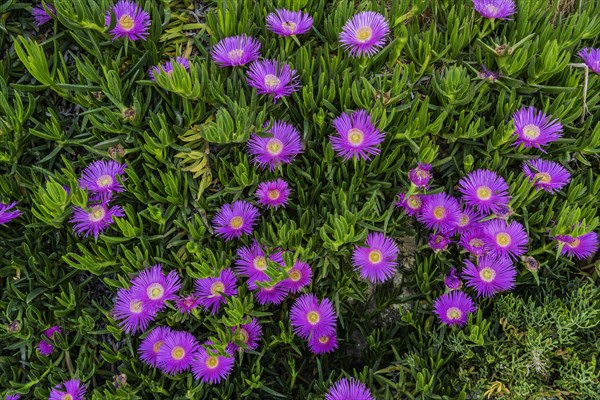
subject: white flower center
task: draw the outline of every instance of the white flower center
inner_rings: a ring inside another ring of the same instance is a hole
[[[530,140],[534,140],[540,136],[541,132],[540,128],[536,125],[532,124],[528,124],[523,127],[523,135],[526,139]]]
[[[279,87],[280,83],[280,79],[276,76],[272,74],[266,74],[264,78],[264,85],[269,89],[273,90]]]

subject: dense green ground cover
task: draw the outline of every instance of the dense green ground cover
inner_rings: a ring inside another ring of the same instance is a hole
[[[365,382],[377,399],[416,398],[595,399],[600,391],[598,356],[600,352],[600,257],[572,260],[557,254],[555,237],[584,219],[586,231],[597,230],[600,187],[600,77],[590,71],[584,92],[585,70],[576,54],[583,47],[600,47],[600,3],[592,1],[518,0],[518,13],[509,21],[486,21],[467,0],[401,1],[217,1],[206,4],[187,0],[140,1],[153,20],[147,41],[111,40],[104,27],[104,12],[113,4],[108,0],[56,0],[57,17],[39,29],[31,22],[31,4],[15,0],[1,0],[0,9],[0,202],[16,201],[23,215],[0,228],[0,394],[19,392],[29,399],[47,398],[51,387],[76,376],[88,387],[88,399],[322,398],[328,387],[342,376],[353,376]],[[258,306],[244,284],[222,312],[214,316],[198,310],[188,316],[172,311],[160,315],[159,323],[190,331],[201,340],[225,336],[246,315],[256,316],[264,328],[260,348],[239,355],[229,380],[217,385],[200,384],[188,373],[173,378],[143,364],[137,357],[139,335],[125,335],[110,315],[116,292],[141,270],[157,263],[184,276],[184,288],[191,291],[194,280],[233,265],[239,245],[251,243],[251,237],[226,242],[214,235],[211,220],[222,205],[240,199],[252,201],[258,183],[278,176],[287,179],[293,191],[286,209],[262,210],[253,237],[269,248],[284,248],[311,266],[314,279],[306,291],[332,300],[338,315],[338,350],[316,357],[290,329],[288,313],[296,294],[277,306]],[[509,182],[513,217],[525,227],[529,236],[528,253],[541,264],[536,272],[519,263],[516,289],[475,303],[480,307],[464,328],[442,326],[432,312],[432,302],[445,291],[443,280],[450,267],[460,268],[465,257],[454,244],[448,251],[433,253],[426,244],[430,233],[395,205],[397,194],[409,188],[407,173],[418,162],[433,163],[431,191],[456,195],[458,179],[479,167],[496,171]],[[286,62],[299,72],[302,89],[277,103],[246,85],[244,69],[219,69],[209,58],[210,47],[224,37],[244,33],[260,39],[262,56]],[[111,158],[127,164],[125,190],[114,200],[126,213],[99,238],[76,236],[70,222],[72,206],[86,206],[86,194],[76,184],[80,173],[91,161]],[[536,190],[521,173],[522,161],[543,155],[537,150],[514,147],[512,113],[530,104],[562,121],[565,136],[546,148],[544,158],[559,162],[572,173],[570,184],[555,195]],[[334,117],[359,108],[368,109],[385,137],[380,154],[370,161],[344,160],[336,156],[329,142]],[[251,134],[273,119],[287,120],[301,131],[305,151],[292,163],[270,172],[251,165],[245,143]],[[361,9],[382,12],[392,27],[391,42],[370,59],[352,59],[337,40],[345,21]],[[350,257],[371,230],[383,232],[400,244],[399,268],[392,280],[376,286],[358,278]],[[281,39],[265,28],[264,17],[279,6],[304,10],[315,18],[312,31],[295,39]],[[148,69],[175,56],[188,56],[192,65],[189,76],[182,69],[156,83],[149,80]],[[55,337],[56,350],[48,358],[36,351],[43,329],[59,324],[64,333]],[[501,73],[498,80],[484,79],[480,66]]]

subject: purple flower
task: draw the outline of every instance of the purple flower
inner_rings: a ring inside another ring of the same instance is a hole
[[[446,288],[451,291],[460,289],[462,285],[462,283],[460,279],[457,275],[456,273],[456,269],[452,266],[449,271],[448,275],[446,275],[444,279],[444,283]]]
[[[144,302],[144,306],[151,310],[162,311],[165,307],[165,302],[171,300],[177,300],[177,292],[181,287],[180,278],[176,271],[172,271],[166,276],[164,275],[161,264],[158,264],[150,268],[141,271],[138,275],[132,282],[131,290],[134,297]]]
[[[489,247],[491,254],[501,257],[506,257],[510,256],[515,257],[523,255],[527,250],[528,237],[523,226],[519,223],[513,220],[509,225],[506,221],[497,219],[486,222],[483,226],[484,240],[485,245]]]
[[[315,354],[321,354],[333,352],[338,347],[337,336],[334,332],[327,335],[317,336],[313,336],[310,338],[308,343],[310,351]]]
[[[479,297],[492,297],[497,293],[512,289],[515,285],[515,280],[517,272],[510,259],[503,257],[484,256],[478,258],[478,265],[473,264],[470,260],[465,260],[465,267],[463,271],[466,281],[466,285],[473,288]]]
[[[138,350],[140,355],[140,359],[150,366],[153,367],[157,367],[157,357],[160,349],[168,336],[172,334],[172,330],[166,326],[159,326],[150,331],[150,332],[141,342]]]
[[[269,279],[265,272],[268,266],[268,262],[267,258],[272,262],[283,264],[282,252],[277,252],[267,256],[256,240],[251,245],[246,247],[242,247],[237,250],[236,271],[237,273],[248,277],[252,279],[265,280]]]
[[[78,207],[73,207],[73,216],[70,222],[74,224],[73,229],[76,234],[80,235],[89,236],[91,233],[97,239],[99,235],[109,227],[113,222],[114,217],[122,217],[125,215],[121,207],[119,206],[108,207],[108,202],[105,201],[101,203],[92,205],[88,210]]]
[[[545,153],[545,151],[541,148],[555,141],[563,135],[561,133],[563,129],[562,124],[557,120],[550,118],[541,111],[537,111],[534,107],[527,107],[519,110],[513,114],[515,129],[514,135],[518,136],[517,140],[514,144],[516,147],[522,144],[526,148],[536,148]]]
[[[459,244],[464,249],[473,255],[477,256],[481,256],[485,254],[489,251],[489,247],[485,241],[485,235],[483,229],[479,228],[472,229],[465,232],[461,233]]]
[[[473,0],[474,8],[482,17],[492,19],[509,19],[508,17],[516,13],[516,6],[513,0]]]
[[[502,177],[492,171],[479,169],[470,173],[462,178],[459,182],[459,190],[465,203],[485,213],[494,212],[498,207],[508,205],[511,197],[508,193],[510,188]]]
[[[195,296],[193,293],[182,298],[175,299],[175,303],[180,313],[189,315],[193,309],[196,309],[200,304],[200,299]]]
[[[262,328],[256,319],[253,318],[250,324],[244,324],[239,327],[232,327],[233,337],[234,343],[230,343],[230,348],[232,352],[244,348],[242,349],[254,350],[258,348],[258,344],[262,336]],[[243,347],[238,346],[236,343],[243,344]]]
[[[177,57],[169,61],[160,65],[151,67],[148,73],[151,80],[155,82],[157,74],[164,73],[171,75],[174,69],[173,65],[177,64],[189,71],[190,66],[189,59],[181,57]]]
[[[45,339],[42,339],[39,343],[37,347],[38,350],[40,354],[44,356],[48,356],[53,353],[54,349],[54,348],[53,344],[52,344]]]
[[[460,205],[456,199],[444,193],[438,193],[427,197],[421,209],[421,213],[418,217],[420,222],[424,224],[427,228],[441,231],[442,233],[450,231],[456,227],[459,221],[461,214],[461,209]]]
[[[241,66],[251,62],[257,60],[260,55],[260,50],[261,44],[257,39],[243,35],[224,38],[215,45],[213,47],[211,53],[212,60],[220,67],[232,67]]]
[[[89,165],[85,168],[79,181],[79,184],[81,188],[105,197],[109,195],[113,192],[122,192],[125,190],[121,183],[116,179],[121,177],[125,172],[126,166],[113,160],[106,161],[104,160],[97,160]]]
[[[51,339],[53,339],[53,337],[55,333],[62,333],[60,326],[56,325],[46,329],[43,333],[44,335]]]
[[[259,185],[256,191],[257,202],[269,208],[273,208],[275,209],[281,206],[285,207],[290,193],[290,190],[287,182],[280,178],[279,178],[274,181],[264,182]]]
[[[466,324],[468,319],[468,315],[476,310],[476,307],[471,298],[461,291],[456,290],[443,294],[434,301],[433,306],[434,312],[444,324],[451,325],[457,325],[461,326]]]
[[[81,384],[80,380],[76,379],[72,379],[67,381],[62,385],[57,385],[50,393],[48,400],[84,400],[86,389]],[[64,391],[60,390],[63,385],[64,387]]]
[[[584,48],[578,52],[579,57],[583,59],[585,63],[588,67],[590,69],[597,74],[600,74],[600,49]]]
[[[149,29],[151,22],[149,14],[133,1],[125,0],[120,0],[117,4],[107,11],[105,19],[105,24],[107,28],[111,25],[111,10],[116,18],[116,26],[109,32],[112,36],[113,40],[120,38],[125,37],[133,41],[140,39],[146,39],[149,33]]]
[[[417,194],[413,194],[407,197],[405,194],[398,194],[398,202],[395,203],[396,207],[400,207],[404,209],[407,215],[412,216],[418,216],[422,208],[424,201],[426,197],[425,195]]]
[[[381,283],[391,278],[396,270],[397,263],[396,260],[399,250],[395,242],[381,233],[369,233],[365,242],[366,247],[357,246],[353,253],[352,262],[356,270],[360,273],[361,277],[375,283]]]
[[[349,51],[351,56],[355,57],[364,56],[374,56],[385,44],[390,31],[388,23],[383,15],[372,11],[364,11],[355,15],[346,22],[339,37],[342,47]]]
[[[226,303],[226,298],[237,295],[237,278],[231,269],[225,269],[220,272],[219,277],[210,277],[196,280],[195,286],[196,290],[195,293],[200,300],[200,303],[205,309],[213,314],[217,313],[221,305]]]
[[[261,137],[253,133],[248,142],[248,151],[253,157],[252,162],[264,168],[268,166],[272,172],[279,164],[289,164],[298,155],[302,153],[303,149],[300,132],[292,125],[283,121],[274,121],[272,128],[268,132],[273,136],[267,137]]]
[[[285,282],[277,282],[267,287],[263,287],[259,288],[256,284],[260,280],[253,280],[249,282],[248,288],[251,290],[254,290],[258,288],[258,291],[255,295],[257,302],[261,305],[273,304],[274,305],[280,304],[287,297],[289,290]]]
[[[222,237],[227,241],[232,239],[241,237],[243,235],[250,235],[253,231],[253,227],[259,215],[258,209],[250,203],[239,199],[231,204],[224,204],[213,220],[213,224],[216,235]]]
[[[302,294],[295,302],[289,312],[291,324],[296,334],[304,339],[308,339],[312,336],[320,337],[324,335],[335,333],[336,319],[336,313],[331,302],[326,298],[319,302],[317,298],[314,294]]]
[[[270,13],[266,18],[266,25],[269,30],[278,35],[283,37],[288,36],[304,34],[312,28],[313,20],[310,15],[301,11],[292,11],[285,9],[277,9],[274,13]]]
[[[430,235],[428,242],[429,247],[435,252],[443,251],[447,251],[448,246],[451,242],[450,238],[443,234],[438,233],[434,233]]]
[[[592,231],[576,237],[568,235],[559,235],[555,237],[559,245],[562,244],[561,255],[565,255],[579,259],[586,259],[594,255],[598,249],[599,243],[598,234]]]
[[[432,177],[431,171],[432,165],[430,164],[418,163],[417,167],[414,168],[409,171],[408,176],[409,179],[414,186],[419,189],[427,189],[430,181]]]
[[[500,73],[489,70],[483,65],[481,65],[481,69],[478,73],[478,78],[492,82],[492,83],[497,81],[500,77]]]
[[[568,171],[559,164],[548,160],[538,159],[523,163],[523,170],[525,174],[533,184],[535,188],[543,190],[553,194],[561,190],[570,180],[570,175]]]
[[[292,268],[288,272],[288,278],[283,282],[285,286],[289,291],[293,293],[297,293],[303,288],[310,285],[312,276],[312,271],[310,267],[307,263],[297,260]]]
[[[55,10],[53,4],[49,3],[46,3],[46,7],[50,13],[50,15],[44,8],[42,4],[35,5],[32,10],[32,15],[35,22],[38,27],[43,25],[50,21],[55,14]]]
[[[20,394],[14,394],[10,395],[7,395],[5,399],[6,400],[18,400],[22,397],[21,396]]]
[[[131,290],[119,289],[114,307],[113,314],[115,320],[120,320],[119,324],[126,333],[132,334],[138,331],[145,331],[150,323],[156,317],[157,309],[149,306]]]
[[[300,88],[296,71],[291,69],[289,65],[284,63],[280,64],[275,60],[264,60],[260,61],[255,61],[249,68],[247,75],[247,82],[249,86],[256,88],[258,94],[264,94],[273,95],[275,103],[279,99],[290,95]]]
[[[173,375],[189,370],[192,365],[199,346],[194,336],[188,332],[174,331],[165,337],[164,341],[159,347],[156,357],[156,365],[164,372],[168,374]]]
[[[349,379],[343,378],[338,381],[332,386],[329,389],[325,397],[325,400],[375,400],[371,393],[364,383],[354,379]]]
[[[331,145],[338,155],[346,160],[353,158],[369,160],[372,155],[380,154],[380,150],[377,146],[384,141],[384,134],[379,131],[371,122],[371,117],[367,111],[362,109],[355,111],[351,114],[344,113],[334,119],[332,123],[338,134],[330,136]]]
[[[16,209],[12,210],[17,204],[17,202],[13,202],[8,204],[0,203],[0,226],[7,223],[21,215],[22,215],[22,212]]]
[[[227,378],[227,377],[232,371],[235,361],[233,355],[228,352],[227,356],[219,355],[214,351],[201,346],[199,350],[192,368],[195,379],[197,379],[204,383],[209,383],[211,384],[218,383]]]

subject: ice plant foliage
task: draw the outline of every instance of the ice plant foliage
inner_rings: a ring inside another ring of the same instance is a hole
[[[61,385],[57,385],[50,393],[49,400],[83,400],[86,392],[85,388],[78,379],[73,379],[65,382]]]
[[[523,163],[523,170],[525,174],[537,189],[543,190],[553,194],[561,190],[564,186],[568,184],[570,180],[570,173],[558,163],[546,160],[538,159]]]
[[[506,19],[517,12],[517,9],[514,0],[473,0],[474,8],[482,17],[492,19]]]
[[[21,215],[22,215],[22,212],[15,208],[18,202],[13,202],[8,204],[0,203],[0,225],[6,224]]]
[[[546,151],[541,148],[555,141],[561,137],[563,128],[561,123],[557,120],[551,118],[541,111],[536,110],[534,107],[525,107],[514,113],[513,118],[515,129],[514,135],[518,137],[514,145],[518,146],[522,145],[526,148],[536,148],[544,152]]]
[[[330,138],[332,146],[338,155],[346,160],[353,158],[362,159],[367,159],[380,153],[378,145],[382,143],[384,139],[384,134],[379,131],[372,123],[370,114],[365,110],[358,110],[350,114],[344,113],[334,119],[332,123],[338,135],[332,135]]]
[[[234,238],[238,238],[244,235],[250,235],[253,231],[255,222],[259,216],[259,212],[257,208],[251,204],[241,199],[230,204],[224,204],[216,215],[213,220],[213,224],[216,234],[226,240],[230,240]]]
[[[279,99],[286,97],[299,90],[300,86],[298,75],[296,71],[290,68],[289,64],[281,63],[275,60],[256,61],[250,65],[247,75],[247,81],[248,85],[256,89],[258,94],[265,94],[272,95],[275,103]]]
[[[456,290],[444,294],[434,301],[433,306],[434,312],[444,324],[461,326],[466,324],[468,319],[469,314],[476,310],[476,306],[472,299],[463,292]]]
[[[390,31],[388,23],[384,16],[376,12],[370,11],[364,11],[355,15],[345,23],[339,37],[341,45],[354,57],[367,56],[372,56],[378,53],[385,44]]]
[[[354,379],[349,379],[343,378],[338,381],[332,386],[329,389],[325,396],[325,400],[375,400],[371,393],[364,383],[361,382]]]
[[[312,28],[313,20],[310,15],[301,11],[292,11],[285,9],[277,9],[276,11],[266,16],[266,25],[269,30],[282,37],[303,34],[307,32]]]
[[[266,206],[268,208],[273,208],[275,209],[281,206],[285,207],[290,193],[289,185],[284,179],[279,178],[274,181],[270,181],[259,184],[256,192],[257,202],[262,205]]]
[[[259,41],[255,38],[244,35],[223,38],[211,49],[211,59],[220,67],[233,67],[242,66],[254,61],[257,60],[260,55],[260,50],[261,46]]]
[[[146,39],[149,34],[149,30],[151,23],[149,14],[141,8],[138,4],[133,1],[127,0],[119,0],[116,5],[106,12],[105,24],[108,29],[113,22],[116,25],[110,30],[113,40],[125,37],[132,41],[141,40]],[[114,13],[115,20],[111,19]]]
[[[369,233],[364,246],[357,246],[353,252],[352,261],[355,268],[359,273],[361,277],[375,283],[379,283],[384,282],[392,277],[396,270],[397,265],[398,248],[395,242],[381,233]]]
[[[588,67],[590,69],[597,74],[600,74],[600,48],[584,48],[578,52],[579,57],[583,59],[585,63]]]
[[[283,121],[274,121],[272,128],[267,132],[271,135],[267,137],[262,137],[256,134],[252,134],[248,142],[248,151],[252,157],[252,162],[263,168],[267,167],[272,171],[281,164],[288,164],[292,162],[296,156],[302,153],[303,149],[300,133],[293,125]]]

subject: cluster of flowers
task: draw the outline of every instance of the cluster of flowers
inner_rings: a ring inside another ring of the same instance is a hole
[[[72,380],[65,381],[62,385],[58,385],[53,388],[50,393],[48,400],[83,400],[86,392],[86,388],[82,385],[79,379],[70,379]],[[6,395],[5,400],[17,400],[21,399],[21,395],[17,394]]]

